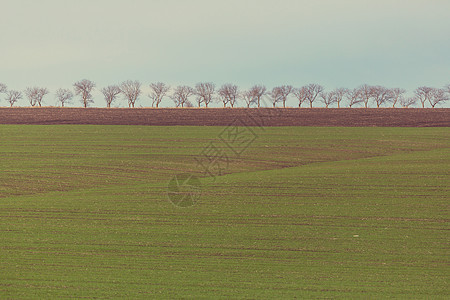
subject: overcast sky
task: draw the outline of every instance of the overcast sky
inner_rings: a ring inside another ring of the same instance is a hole
[[[53,91],[60,87],[71,87],[74,82],[84,78],[96,81],[98,88],[128,79],[139,80],[147,85],[151,82],[162,81],[172,85],[183,84],[193,85],[200,81],[211,81],[219,85],[230,82],[246,88],[256,83],[266,84],[269,88],[279,84],[291,84],[298,87],[313,82],[320,83],[329,89],[342,86],[353,87],[363,83],[384,85],[388,87],[403,87],[411,91],[421,85],[441,87],[450,82],[450,0],[444,0],[254,0],[64,0],[0,0],[0,82],[7,84],[10,89],[23,89],[28,86],[45,86]],[[148,106],[150,100],[143,95],[138,104]],[[96,105],[104,106],[101,95],[96,94]],[[47,98],[46,105],[54,105],[55,101],[52,95]],[[1,99],[0,106],[7,104]]]

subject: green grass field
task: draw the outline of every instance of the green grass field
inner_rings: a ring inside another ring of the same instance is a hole
[[[233,155],[220,139],[223,127],[159,127],[58,125],[52,126],[0,125],[0,298],[28,299],[45,298],[259,298],[405,298],[449,299],[449,262],[450,132],[448,128],[349,128],[315,127],[252,128],[256,138],[240,156]],[[216,178],[202,177],[202,195],[195,205],[183,208],[172,205],[166,194],[168,183],[175,174],[186,173],[205,176],[197,161],[211,141],[229,156],[229,163]]]

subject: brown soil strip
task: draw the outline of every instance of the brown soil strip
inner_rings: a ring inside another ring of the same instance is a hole
[[[38,124],[42,125],[65,124],[127,125],[142,125],[165,126],[181,125],[190,126],[228,126],[237,120],[236,125],[259,126],[342,126],[353,127],[357,126],[396,127],[450,127],[450,108],[427,109],[411,108],[407,109],[399,108],[382,108],[378,109],[372,108],[367,109],[361,108],[344,108],[340,109],[332,108],[315,108],[311,109],[301,108],[273,108],[236,108],[232,109],[214,108],[164,108],[160,109],[146,108],[137,108],[133,109],[123,108],[58,108],[54,107],[34,108],[25,108],[21,107],[13,108],[0,107],[0,124]]]

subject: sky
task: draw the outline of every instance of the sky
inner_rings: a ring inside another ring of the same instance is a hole
[[[450,0],[229,0],[225,1],[205,0],[0,0],[0,81],[12,89],[22,90],[30,86],[42,86],[54,91],[59,88],[71,88],[74,82],[85,78],[96,82],[95,106],[104,106],[103,97],[99,91],[102,87],[128,80],[140,80],[143,84],[143,94],[136,105],[150,106],[148,95],[150,82],[162,81],[173,86],[182,84],[192,85],[204,81],[213,82],[218,86],[227,83],[233,83],[244,89],[254,84],[264,84],[269,88],[286,83],[298,87],[310,83],[320,83],[328,90],[338,87],[352,88],[364,83],[389,87],[402,87],[411,92],[419,86],[442,87],[450,83]],[[53,94],[44,99],[45,105],[55,105],[56,101]],[[162,105],[173,106],[171,99],[165,99]],[[7,104],[1,95],[0,107]],[[115,106],[124,106],[127,102],[119,101]],[[25,106],[28,101],[22,100],[19,105]],[[295,106],[295,100],[291,99],[290,105]],[[80,105],[75,99],[73,105]]]

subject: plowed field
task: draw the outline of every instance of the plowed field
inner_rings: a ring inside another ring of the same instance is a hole
[[[393,127],[445,127],[450,126],[450,109],[446,108],[434,109],[399,109],[385,108],[379,109],[371,108],[367,109],[357,108],[350,109],[320,108],[308,109],[288,108],[284,109],[280,108],[252,108],[248,109],[242,108],[231,109],[215,108],[184,108],[180,109],[172,108],[153,109],[149,108],[137,108],[133,109],[119,108],[108,109],[104,108],[47,108],[0,108],[0,124],[87,124],[110,125],[151,125],[168,126],[172,125],[211,126],[227,126],[236,119],[241,119],[246,125],[253,126],[362,126]]]

